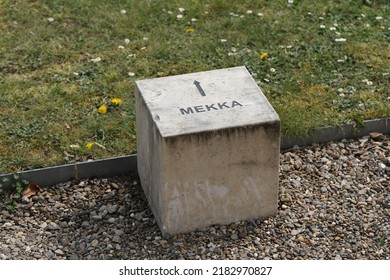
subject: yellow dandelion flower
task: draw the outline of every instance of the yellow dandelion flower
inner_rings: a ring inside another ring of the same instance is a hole
[[[193,28],[188,28],[184,31],[187,33],[192,33],[196,30]]]
[[[107,111],[107,106],[103,105],[102,105],[98,108],[98,112],[101,114],[105,114]]]
[[[122,104],[122,100],[119,98],[114,98],[110,101],[115,105],[119,105]]]
[[[268,55],[268,52],[265,52],[261,54],[260,57],[261,60],[265,59]]]
[[[92,149],[92,148],[94,144],[95,143],[89,142],[86,144],[86,148],[89,150]]]

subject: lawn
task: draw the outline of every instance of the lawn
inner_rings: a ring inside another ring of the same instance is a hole
[[[165,76],[244,65],[249,70],[280,116],[284,135],[304,135],[316,127],[349,123],[359,125],[363,120],[390,116],[389,74],[390,68],[390,4],[388,0],[320,1],[227,1],[217,0],[202,1],[194,0],[172,1],[113,1],[99,0],[61,1],[57,0],[23,1],[0,0],[0,174],[85,160],[136,153],[136,142],[134,96],[134,82],[141,79]],[[104,114],[103,106],[109,108]]]

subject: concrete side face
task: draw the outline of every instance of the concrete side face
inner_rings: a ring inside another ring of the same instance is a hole
[[[162,225],[161,216],[162,211],[161,182],[161,174],[162,170],[161,165],[163,155],[161,149],[161,138],[150,113],[137,87],[136,88],[135,94],[136,106],[136,119],[137,141],[137,167],[138,173],[141,183],[141,185],[150,205],[157,222],[161,229]]]
[[[161,216],[163,232],[171,234],[187,232],[215,224],[227,224],[232,222],[275,215],[277,211],[279,157],[280,145],[280,124],[278,120],[274,122],[256,126],[237,128],[163,139],[163,159],[164,173],[162,199],[163,199]]]

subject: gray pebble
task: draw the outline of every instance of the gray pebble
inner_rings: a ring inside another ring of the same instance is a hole
[[[295,235],[299,234],[299,231],[294,229],[294,230],[291,231],[291,235],[295,236]]]
[[[117,205],[113,205],[109,207],[108,208],[108,212],[109,214],[113,214],[118,210],[118,206]]]
[[[46,258],[51,259],[56,255],[50,250],[49,250],[44,253],[46,257]]]
[[[30,201],[30,199],[26,196],[22,196],[21,201],[23,204],[28,204]]]
[[[99,243],[99,240],[95,239],[91,242],[90,246],[91,245],[92,247],[96,247]]]
[[[54,222],[50,222],[47,227],[49,230],[55,230],[59,228],[59,226]]]
[[[235,234],[233,234],[229,237],[233,240],[237,240],[239,238],[238,235],[234,233]]]
[[[60,250],[62,249],[57,249],[56,251],[55,249],[55,254],[61,256],[65,255],[64,251]]]
[[[116,235],[114,237],[113,235],[112,241],[116,243],[120,243],[121,241],[121,240],[120,236]]]

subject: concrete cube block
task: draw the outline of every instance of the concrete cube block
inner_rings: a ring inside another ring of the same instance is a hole
[[[165,235],[188,232],[214,224],[226,224],[242,220],[253,219],[275,215],[277,211],[280,140],[280,124],[279,117],[244,66],[224,69],[137,81],[136,88],[137,156],[138,171],[142,187],[161,230]]]

